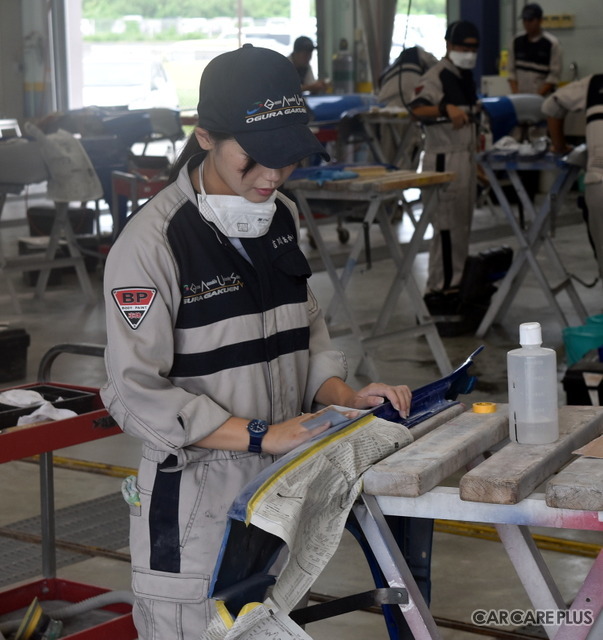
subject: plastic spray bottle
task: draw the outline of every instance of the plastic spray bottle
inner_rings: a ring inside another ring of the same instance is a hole
[[[542,347],[541,326],[538,322],[521,323],[519,332],[521,348],[508,352],[507,360],[510,440],[524,444],[545,444],[554,442],[559,438],[558,417],[556,354],[554,350]]]

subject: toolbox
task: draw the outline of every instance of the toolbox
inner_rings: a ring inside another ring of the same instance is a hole
[[[78,415],[51,422],[5,427],[0,430],[0,463],[41,455],[40,482],[42,556],[43,579],[30,582],[21,582],[14,586],[0,589],[0,616],[4,620],[22,619],[24,611],[37,600],[70,603],[78,603],[109,592],[106,588],[56,578],[53,471],[52,454],[55,450],[120,434],[121,430],[109,415],[96,388],[60,383],[48,382],[51,364],[58,353],[79,353],[83,355],[102,355],[103,349],[98,345],[59,345],[46,353],[40,367],[39,382],[11,387],[0,391],[11,391],[20,389],[37,391],[55,406],[74,410]],[[132,620],[132,606],[120,598],[118,602],[95,610],[94,619],[89,613],[79,614],[65,624],[61,638],[73,640],[135,640],[138,636]],[[0,411],[8,421],[7,414],[21,408],[9,407]],[[33,639],[41,637],[35,628],[34,635],[26,636]],[[32,406],[25,411],[33,411]],[[9,421],[14,420],[14,412]],[[81,622],[87,625],[83,629]]]
[[[10,389],[33,389],[50,386],[52,395],[58,388],[66,401],[62,408],[75,408],[81,411],[85,402],[90,409],[69,418],[56,421],[1,428],[0,437],[0,463],[35,455],[121,433],[120,429],[106,411],[97,389],[61,383],[61,384],[33,383],[14,387]],[[69,390],[74,392],[73,396],[68,395]],[[36,407],[29,407],[28,411],[33,411]],[[11,412],[16,407],[10,407]],[[85,399],[80,398],[85,394]],[[71,407],[67,406],[71,402]]]
[[[64,606],[77,603],[109,592],[109,590],[83,583],[54,578],[48,578],[15,587],[0,590],[0,615],[8,619],[17,618],[30,604],[35,597],[41,602],[52,601],[56,604],[61,602]],[[136,640],[138,634],[134,626],[131,612],[132,606],[123,602],[104,606],[103,610],[108,612],[108,619],[102,624],[59,636],[65,640]],[[34,628],[34,635],[26,636],[30,638],[46,638],[46,635],[40,636]]]
[[[6,382],[25,378],[27,369],[27,352],[30,342],[30,336],[23,328],[6,328],[0,330],[0,352],[2,356],[0,360],[0,382]]]
[[[569,405],[586,405],[603,406],[603,362],[599,361],[599,353],[597,348],[588,352],[582,359],[570,366],[568,368],[562,381],[563,387],[566,394],[566,403]]]
[[[95,394],[91,392],[58,385],[45,384],[29,385],[26,390],[37,392],[47,401],[57,408],[70,409],[79,415],[87,412],[92,411]],[[32,405],[25,407],[19,407],[7,405],[0,402],[0,429],[17,425],[18,418],[24,415],[28,415],[37,409],[41,405]]]

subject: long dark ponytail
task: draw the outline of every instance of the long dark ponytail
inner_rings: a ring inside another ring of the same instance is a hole
[[[201,153],[206,155],[207,151],[202,149],[199,144],[194,131],[190,135],[185,145],[182,149],[171,168],[169,173],[168,184],[175,182],[181,170],[193,156]],[[209,132],[210,136],[218,143],[234,137],[230,134],[219,132]],[[257,164],[252,158],[249,158],[242,175],[244,175]]]
[[[195,135],[194,130],[190,135],[185,145],[180,152],[170,170],[168,184],[175,182],[182,168],[187,164],[191,157],[204,151],[200,146]]]

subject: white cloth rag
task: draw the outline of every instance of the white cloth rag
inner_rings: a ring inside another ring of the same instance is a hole
[[[72,410],[56,408],[49,402],[44,402],[43,404],[30,414],[19,417],[17,424],[20,425],[51,421],[62,420],[77,416],[78,414]]]
[[[0,403],[15,407],[28,407],[42,404],[45,400],[42,394],[36,391],[24,389],[12,389],[0,392]]]

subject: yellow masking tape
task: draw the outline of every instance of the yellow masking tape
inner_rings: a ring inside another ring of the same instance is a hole
[[[473,412],[478,413],[492,413],[496,412],[496,403],[488,402],[476,402],[478,403],[473,403],[472,408],[473,408]]]

